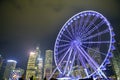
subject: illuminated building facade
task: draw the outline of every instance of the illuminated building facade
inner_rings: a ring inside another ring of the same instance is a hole
[[[31,52],[29,57],[28,62],[26,73],[26,79],[28,80],[32,75],[35,79],[40,80],[42,79],[42,70],[43,66],[42,68],[43,64],[43,59],[41,58],[40,57],[41,52],[40,51],[39,47],[35,47],[37,48],[32,52]],[[41,69],[40,70],[40,68],[41,68]]]
[[[2,80],[4,71],[4,69],[3,66],[4,68],[3,58],[1,54],[0,57],[0,80]]]
[[[37,54],[33,52],[31,52],[29,58],[26,72],[26,79],[28,80],[31,76],[35,76],[36,72],[36,66],[35,68]]]
[[[0,56],[0,71],[2,66],[3,60],[3,59],[1,55]]]
[[[19,68],[12,70],[10,74],[9,80],[17,80],[24,74],[24,70],[20,68]]]
[[[43,78],[43,59],[42,58],[38,58],[38,62],[37,69],[37,75],[36,76],[37,80],[42,80]]]
[[[44,77],[46,77],[48,79],[50,76],[52,72],[52,67],[53,69],[52,65],[53,67],[53,51],[51,50],[46,50],[45,57],[44,72]]]
[[[8,80],[10,76],[11,71],[15,69],[16,65],[17,62],[14,60],[7,60],[7,62],[4,74],[3,78],[4,80]]]

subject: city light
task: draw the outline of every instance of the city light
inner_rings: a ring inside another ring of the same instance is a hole
[[[40,61],[44,60],[42,58],[38,58],[39,62]]]
[[[17,63],[17,61],[13,60],[7,60],[7,62],[13,62]]]
[[[30,52],[30,54],[34,55],[36,53],[34,52]]]
[[[14,74],[13,77],[15,79],[19,77],[18,75]]]

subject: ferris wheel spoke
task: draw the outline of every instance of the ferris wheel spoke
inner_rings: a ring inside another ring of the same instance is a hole
[[[83,56],[79,56],[79,55],[78,53],[77,60],[77,64],[80,69],[81,66],[85,67],[85,62],[83,65],[80,58]]]
[[[87,27],[88,22],[91,16],[87,16],[86,20],[84,21],[81,31],[82,29],[83,33],[80,34],[82,35],[83,34],[85,30]]]
[[[79,59],[81,62],[83,67],[84,66],[85,69],[87,69],[87,67],[86,64],[88,64],[85,61],[83,61],[84,57],[83,58],[80,57]],[[95,71],[96,70],[96,67],[93,64],[92,65],[90,61],[88,61],[88,59],[86,60],[87,62],[90,63],[89,65],[91,66],[91,68]],[[79,55],[80,56],[80,54]],[[83,62],[82,61],[83,61]]]
[[[96,61],[95,63],[95,60],[91,58],[91,56],[81,47],[80,47],[83,52],[88,58],[92,63],[93,64],[94,64],[97,69],[99,65],[98,65]]]
[[[89,21],[91,16],[87,16],[86,21],[84,23],[85,29]]]
[[[72,40],[70,37],[65,34],[63,34],[63,36],[70,40]]]
[[[56,61],[60,62],[60,61],[63,57],[65,54],[61,54],[60,57],[59,55],[55,55],[59,57],[59,59]]]
[[[62,44],[57,47],[65,47],[71,45],[69,43],[67,44]]]
[[[87,68],[86,63],[84,60],[85,59],[81,56],[83,55],[78,54],[77,61],[78,69],[81,69],[82,71],[82,68],[85,69]],[[88,73],[85,74],[88,76]],[[81,75],[81,73],[78,74]]]
[[[75,35],[77,35],[78,30],[77,29],[78,25],[78,21],[75,21],[75,30],[74,28],[75,32]]]
[[[103,25],[105,22],[103,19],[102,21],[89,31],[85,33],[87,34],[83,35],[84,37],[85,38],[93,32]]]
[[[80,27],[78,29],[81,35],[82,29],[81,31],[82,27],[84,18],[82,15],[80,20],[79,24],[80,23],[78,27]]]
[[[79,65],[81,63],[84,68],[86,68],[86,62],[84,60],[83,56],[80,54],[78,54],[78,59]]]
[[[69,65],[68,65],[70,61],[70,59],[72,52],[73,49],[71,48],[70,52],[68,56],[67,62],[64,69],[64,73],[63,74],[67,73],[66,72],[67,67],[69,67]]]
[[[58,52],[56,55],[58,55],[65,51],[69,48],[69,46],[59,51]]]
[[[71,48],[69,46],[68,48],[65,52],[60,54],[56,54],[56,56],[59,56],[59,60],[57,61],[60,61],[62,59],[64,55],[70,51],[69,49]],[[68,52],[68,50],[69,50],[69,51]]]
[[[110,43],[110,41],[109,41],[86,41],[81,43],[86,44],[102,44],[105,43],[103,44]]]
[[[70,26],[73,37],[75,34],[72,23]]]
[[[92,59],[82,47],[79,47],[79,49],[81,52],[82,54],[83,52],[83,55],[86,60],[87,62],[88,60],[88,63],[95,72],[97,68],[98,70],[99,65],[95,62],[96,61]],[[88,77],[89,77],[88,73],[89,74],[87,71],[87,68],[84,69],[87,76]]]
[[[92,26],[98,18],[99,17],[94,17],[94,18],[89,24],[84,31],[84,35],[87,31],[88,33],[88,31]]]
[[[107,29],[105,30],[100,32],[87,37],[82,39],[82,41],[84,41],[92,38],[97,37],[106,33],[110,31]]]
[[[63,58],[58,60],[60,60],[58,64],[59,67],[60,65],[63,61],[64,59],[71,49],[71,47],[69,47],[69,48],[62,57]]]
[[[81,27],[83,24],[84,17],[82,15],[81,17],[79,26],[79,30],[81,30],[82,27]]]
[[[106,54],[99,51],[95,50],[92,48],[82,45],[84,47],[96,52],[101,54],[105,56],[106,56]]]
[[[89,73],[88,73],[86,64],[88,64],[87,62],[84,61],[84,57],[83,58],[81,54],[78,54],[78,56],[79,58],[78,58],[78,65],[80,65],[80,61],[82,65],[81,66],[83,66],[85,72],[87,77],[89,77]],[[92,68],[94,68],[96,70],[93,65],[91,64]],[[88,60],[85,60],[89,62]],[[79,67],[80,67],[80,66]]]
[[[77,50],[78,49],[80,53],[78,54],[81,54],[85,59],[91,66],[95,71],[97,68],[93,63],[91,60],[89,60],[88,56],[85,55],[80,47],[77,46]],[[87,74],[87,73],[86,72],[86,74]]]
[[[68,42],[69,44],[70,41],[62,39],[58,41],[64,42]]]
[[[76,50],[74,54],[73,53],[73,57],[70,67],[70,71],[69,69],[68,74],[69,76],[72,70],[75,59],[76,54]]]
[[[67,27],[66,30],[68,34],[69,34],[72,39],[73,37],[71,33],[68,29]]]

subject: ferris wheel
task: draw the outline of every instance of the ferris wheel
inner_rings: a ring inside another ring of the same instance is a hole
[[[54,57],[55,63],[59,72],[63,75],[66,76],[76,77],[80,79],[84,78],[88,78],[92,76],[94,77],[98,76],[102,78],[107,78],[104,72],[106,65],[110,63],[109,59],[112,55],[112,50],[116,49],[115,48],[114,45],[113,45],[115,41],[114,37],[115,35],[112,27],[106,18],[101,14],[95,11],[87,10],[89,11],[83,11],[75,15],[68,20],[63,26],[58,35],[55,43],[54,52]]]

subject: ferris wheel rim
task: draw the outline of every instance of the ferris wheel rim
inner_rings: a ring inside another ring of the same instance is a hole
[[[57,67],[60,73],[62,73],[58,66],[59,66],[59,63],[57,63],[56,58],[56,51],[55,50],[58,38],[62,31],[65,27],[70,21],[72,19],[77,16],[81,14],[89,12],[88,13],[90,12],[95,13],[101,16],[105,21],[109,29],[110,40],[109,47],[108,51],[104,60],[100,66],[98,67],[101,68],[104,64],[105,62],[108,57],[109,54],[107,54],[111,51],[112,41],[112,33],[111,26],[108,20],[101,14],[97,12],[92,10],[87,10],[89,11],[83,11],[79,13],[76,14],[69,19],[63,26],[57,36],[57,38],[55,42],[54,53],[54,60]],[[93,71],[93,73],[94,73],[94,72]]]

